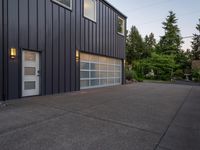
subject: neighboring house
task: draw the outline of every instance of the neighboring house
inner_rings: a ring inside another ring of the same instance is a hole
[[[0,99],[11,99],[29,96],[53,94],[74,91],[78,91],[84,89],[108,86],[119,85],[124,83],[125,36],[126,26],[126,16],[124,15],[105,0],[0,0],[0,88]]]

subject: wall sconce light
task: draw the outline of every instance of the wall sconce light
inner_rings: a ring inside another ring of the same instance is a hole
[[[76,61],[79,61],[80,55],[80,54],[79,50],[76,50]]]
[[[15,59],[17,55],[17,49],[15,48],[11,48],[10,51],[10,57],[11,59]]]

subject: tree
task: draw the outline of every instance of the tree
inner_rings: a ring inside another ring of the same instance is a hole
[[[188,69],[190,69],[191,65],[190,56],[190,52],[188,49],[187,51],[181,50],[175,57],[176,64],[180,65],[178,66],[180,67],[177,69],[182,69],[184,71]]]
[[[154,37],[154,34],[152,33],[150,33],[149,37],[147,34],[144,39],[145,48],[143,53],[143,57],[150,57],[152,52],[154,51],[156,43],[156,41]]]
[[[172,11],[170,11],[168,17],[167,15],[166,21],[161,24],[163,24],[163,28],[165,31],[165,32],[164,36],[161,36],[161,39],[159,43],[158,48],[159,52],[166,54],[175,54],[175,55],[180,52],[182,41],[182,39],[180,35],[180,29],[178,27],[177,23],[176,14]]]
[[[127,39],[126,50],[127,61],[130,65],[131,63],[134,59],[140,59],[142,57],[142,53],[144,49],[144,45],[143,40],[138,30],[135,26],[132,26],[130,30],[130,34],[129,32]]]
[[[167,55],[152,53],[151,57],[145,59],[137,60],[134,64],[134,69],[136,72],[138,77],[142,78],[146,78],[148,73],[152,71],[156,74],[155,75],[152,79],[165,80],[170,80],[173,74],[173,70],[177,70],[176,69],[178,66],[175,61],[175,57],[172,55]]]
[[[192,49],[193,59],[198,60],[200,59],[200,18],[199,20],[199,24],[197,24],[196,28],[199,33],[197,34],[193,34]]]

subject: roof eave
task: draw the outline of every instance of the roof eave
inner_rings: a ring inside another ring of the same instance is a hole
[[[123,13],[120,11],[114,6],[109,2],[106,0],[101,0],[103,1],[108,5],[111,7],[115,10],[121,15],[125,18],[127,18],[127,16]]]

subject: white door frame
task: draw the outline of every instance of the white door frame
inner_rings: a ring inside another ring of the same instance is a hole
[[[40,56],[40,52],[28,50],[22,50],[22,55],[21,60],[22,64],[21,75],[22,81],[21,79],[22,87],[22,97],[33,96],[35,96],[40,95],[41,91],[41,69],[40,65],[41,63]],[[30,60],[25,60],[25,56],[27,56],[30,55],[28,58],[30,57]]]

